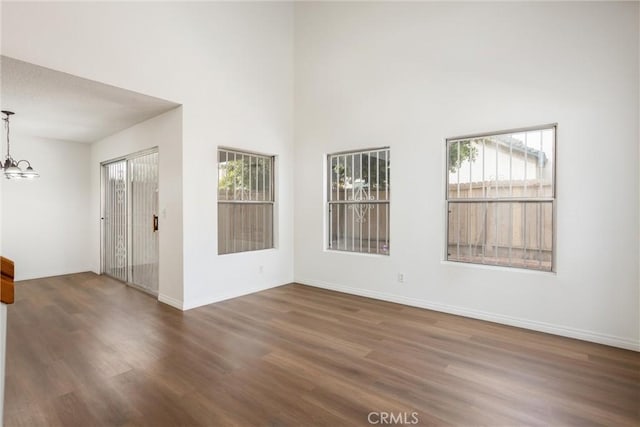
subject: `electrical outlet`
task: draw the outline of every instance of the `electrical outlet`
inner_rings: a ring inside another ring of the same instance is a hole
[[[263,265],[259,265],[259,272],[261,275],[264,271],[264,267]]]

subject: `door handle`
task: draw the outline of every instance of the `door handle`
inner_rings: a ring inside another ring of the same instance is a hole
[[[154,232],[158,231],[159,222],[159,218],[158,216],[154,214],[153,217],[153,230]]]

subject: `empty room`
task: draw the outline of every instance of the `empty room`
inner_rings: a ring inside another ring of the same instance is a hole
[[[218,1],[4,2],[0,2],[0,256],[0,426],[340,426],[345,425],[640,426],[640,2]]]

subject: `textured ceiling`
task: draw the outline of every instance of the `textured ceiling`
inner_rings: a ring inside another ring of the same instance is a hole
[[[11,133],[86,143],[91,143],[176,107],[178,104],[46,68],[0,55],[0,106],[2,110],[9,110],[16,113],[11,119]]]

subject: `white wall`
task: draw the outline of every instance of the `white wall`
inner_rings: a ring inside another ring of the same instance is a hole
[[[293,138],[293,63],[293,7],[290,3],[174,2],[157,2],[40,3],[4,2],[2,6],[2,52],[7,56],[131,90],[177,102],[183,105],[182,161],[183,165],[183,307],[189,308],[237,295],[290,282],[293,278]],[[217,256],[216,148],[220,145],[278,155],[278,248],[261,252]],[[259,265],[264,265],[264,273],[259,274]]]
[[[6,326],[7,318],[6,305],[0,303],[0,426],[3,425],[4,391],[5,383],[5,364],[6,342]],[[2,255],[3,244],[2,221],[3,216],[2,201],[2,197],[4,185],[2,181],[0,181],[0,255]],[[0,22],[2,22],[2,11],[3,7],[0,3]],[[2,33],[0,30],[0,47],[1,45]],[[0,92],[0,105],[2,101],[2,95]],[[0,68],[0,80],[2,75],[1,66]]]
[[[42,178],[30,181],[16,180],[4,181],[2,189],[2,224],[3,238],[2,255],[16,262],[15,280],[21,280],[87,271],[91,270],[89,235],[89,216],[87,210],[90,191],[90,179],[89,170],[90,148],[88,144],[28,137],[12,132],[12,155],[18,159],[28,159],[35,170],[40,173]]]
[[[192,307],[293,280],[293,202],[295,194],[295,278],[302,282],[630,347],[639,346],[638,233],[638,3],[627,3],[283,3],[37,3],[5,2],[2,6],[2,53],[8,56],[183,104],[183,307]],[[444,231],[444,139],[450,136],[540,124],[558,121],[558,272],[554,275],[443,263]],[[323,252],[323,157],[330,151],[382,145],[393,147],[392,256],[385,258]],[[278,249],[261,252],[216,256],[215,152],[218,145],[278,154]],[[417,176],[425,183],[418,194],[412,186]],[[404,272],[409,282],[399,286],[396,273]],[[292,136],[294,96],[296,148]],[[584,241],[591,234],[596,245]]]
[[[101,195],[101,167],[99,163],[158,146],[159,155],[159,299],[164,302],[182,308],[183,294],[183,251],[182,240],[183,220],[182,197],[182,107],[177,108],[91,144],[91,190],[90,209],[92,226],[90,236],[91,243],[92,271],[100,273]]]
[[[311,2],[295,5],[295,165],[295,279],[299,282],[631,348],[640,349],[638,250],[638,198],[639,54],[638,3],[382,3]],[[557,275],[443,262],[445,231],[444,181],[445,137],[543,124],[558,122],[557,213]],[[323,251],[323,159],[327,152],[390,145],[392,162],[391,255],[385,258]],[[397,273],[404,272],[407,283],[398,284]]]

